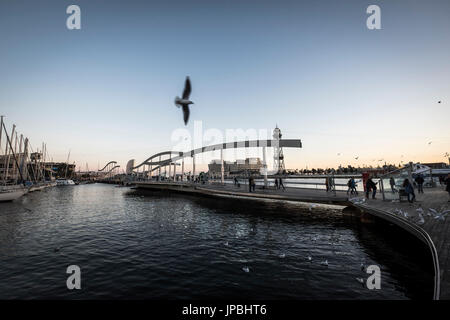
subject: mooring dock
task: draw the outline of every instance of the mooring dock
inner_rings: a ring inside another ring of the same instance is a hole
[[[411,233],[425,243],[430,250],[433,261],[435,275],[434,292],[434,299],[450,299],[450,223],[443,213],[450,209],[450,204],[447,193],[441,188],[425,189],[425,194],[417,194],[416,202],[410,203],[406,201],[392,200],[383,201],[379,198],[375,200],[370,199],[364,200],[364,194],[360,192],[357,197],[347,195],[346,191],[338,191],[326,192],[325,190],[298,188],[277,189],[273,188],[257,188],[254,192],[249,192],[248,185],[237,186],[232,184],[226,184],[214,183],[206,184],[186,182],[164,182],[147,181],[143,182],[135,182],[137,188],[141,189],[178,192],[206,196],[236,198],[256,200],[267,200],[290,201],[347,206],[355,207],[361,211],[392,223]]]

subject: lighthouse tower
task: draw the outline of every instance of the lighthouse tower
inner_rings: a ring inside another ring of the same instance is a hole
[[[282,147],[280,147],[279,141],[282,137],[281,130],[280,130],[277,125],[273,132],[273,139],[276,140],[274,148],[274,171],[278,174],[282,173],[285,169],[283,151]]]

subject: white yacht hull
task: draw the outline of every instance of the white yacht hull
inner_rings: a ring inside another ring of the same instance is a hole
[[[58,179],[57,181],[56,179],[57,186],[68,186],[75,185],[74,181],[70,179]]]
[[[10,190],[0,190],[0,202],[12,201],[17,199],[21,197],[26,193],[26,189],[14,189]]]

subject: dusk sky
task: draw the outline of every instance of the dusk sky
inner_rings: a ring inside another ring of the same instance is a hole
[[[195,1],[95,1],[43,1],[1,0],[0,5],[0,114],[4,115],[8,130],[16,123],[18,132],[28,136],[34,149],[44,141],[54,161],[65,161],[70,150],[70,162],[74,161],[84,169],[87,162],[92,170],[114,159],[123,167],[130,158],[139,162],[156,152],[173,149],[172,133],[181,127],[193,133],[195,121],[202,121],[203,130],[217,129],[225,134],[226,129],[272,130],[277,123],[285,138],[300,138],[304,144],[301,150],[285,150],[287,168],[335,167],[339,165],[378,165],[380,160],[397,164],[401,161],[446,162],[444,154],[450,151],[450,6],[449,0],[343,1]],[[191,79],[193,104],[189,124],[184,126],[181,110],[174,106],[174,96],[181,95],[187,74]],[[373,4],[381,7],[381,30],[370,30],[366,27],[367,7]],[[68,30],[66,9],[71,3],[81,7],[81,30]]]

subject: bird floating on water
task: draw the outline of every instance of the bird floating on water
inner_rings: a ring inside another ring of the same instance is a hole
[[[178,107],[182,107],[183,111],[183,117],[185,125],[187,125],[189,118],[190,113],[189,106],[190,104],[194,104],[195,103],[188,99],[191,93],[191,85],[189,77],[186,77],[184,90],[181,98],[177,96],[175,99],[175,105]]]
[[[246,267],[246,266],[242,268],[243,271],[247,273],[250,271],[249,267]]]
[[[320,263],[323,265],[328,266],[328,261],[326,260]]]
[[[279,258],[285,258],[286,255],[283,253],[282,252],[279,256]]]

